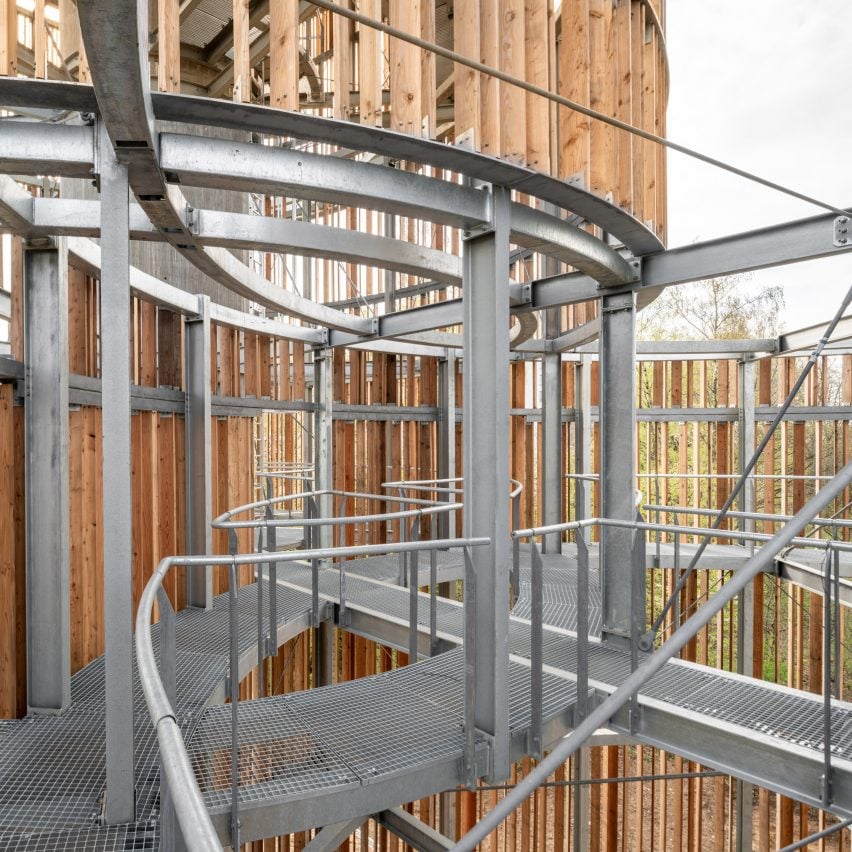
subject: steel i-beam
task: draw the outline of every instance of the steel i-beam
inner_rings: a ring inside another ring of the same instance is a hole
[[[634,292],[602,297],[601,303],[600,371],[601,503],[603,517],[631,521],[635,519],[635,325],[636,302]],[[611,528],[602,529],[600,550],[602,605],[602,639],[610,641],[629,643],[632,633],[632,530]],[[639,625],[641,634],[645,625]]]
[[[104,576],[106,695],[106,792],[105,817],[108,824],[132,822],[135,817],[132,610],[132,552],[130,352],[129,217],[127,167],[117,161],[105,130],[100,126],[101,232],[102,236],[101,315],[109,320],[102,324],[101,339],[103,448]]]
[[[496,186],[492,191],[492,227],[467,234],[463,246],[464,304],[464,537],[490,537],[491,545],[472,549],[476,583],[475,601],[471,601],[465,586],[465,608],[473,606],[475,622],[474,689],[474,716],[476,728],[492,739],[491,777],[499,780],[509,776],[510,748],[507,691],[508,683],[509,543],[509,340],[509,192]]]
[[[25,421],[27,671],[27,700],[31,713],[62,713],[70,703],[70,585],[68,447],[68,310],[67,251],[64,239],[55,244],[25,249],[25,326],[26,390]]]
[[[210,524],[212,516],[211,353],[211,335],[210,300],[208,296],[198,295],[198,318],[187,320],[186,329],[185,370],[187,387],[186,394],[185,438],[186,448],[186,485],[187,553],[197,555],[212,552],[212,530]],[[191,566],[187,572],[187,601],[189,606],[208,609],[213,605],[212,566]]]

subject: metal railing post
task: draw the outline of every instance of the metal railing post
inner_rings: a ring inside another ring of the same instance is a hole
[[[161,585],[157,590],[157,600],[159,611],[159,633],[160,647],[159,670],[166,697],[177,715],[175,648],[175,614],[165,589]],[[178,822],[164,764],[160,765],[160,824],[161,852],[176,852],[184,848],[182,836]]]
[[[530,691],[531,721],[528,746],[531,755],[537,760],[542,757],[543,654],[543,566],[540,552],[535,539],[530,540],[531,563],[531,610]]]
[[[437,552],[433,548],[430,552],[430,656],[434,656],[437,651]]]
[[[464,547],[464,672],[464,783],[471,788],[475,783],[475,727],[476,675],[476,576],[475,565],[469,547]]]
[[[239,795],[239,779],[240,775],[239,754],[239,634],[238,599],[237,589],[238,581],[238,573],[236,559],[229,566],[229,614],[230,644],[229,679],[229,694],[231,705],[231,839],[233,849],[240,849]]]

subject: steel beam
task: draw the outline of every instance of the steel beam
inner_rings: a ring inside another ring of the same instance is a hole
[[[187,553],[197,555],[212,553],[212,448],[211,425],[212,410],[211,387],[211,325],[209,296],[198,295],[197,319],[187,320],[185,337],[186,413],[185,417],[186,471],[186,535]],[[189,606],[209,609],[213,606],[212,566],[192,566],[187,571],[187,601]]]
[[[395,807],[383,811],[375,815],[376,821],[394,835],[402,840],[406,844],[419,852],[441,852],[452,848],[453,842],[417,818],[400,807]]]
[[[353,230],[292,220],[210,210],[195,210],[192,219],[192,231],[202,244],[233,249],[249,249],[331,259],[383,268],[411,275],[431,278],[444,284],[461,286],[461,268],[459,259],[450,253],[391,238],[364,233]]]
[[[601,301],[600,409],[601,469],[601,509],[603,517],[631,521],[635,519],[634,491],[635,487],[635,297],[633,293],[604,297]],[[632,532],[626,529],[604,528],[601,532],[602,636],[609,641],[629,642],[632,635],[631,579],[632,573],[631,548]]]
[[[105,130],[100,126],[100,145],[102,262],[101,279],[101,349],[102,381],[104,549],[105,560],[104,583],[106,682],[106,790],[105,819],[108,824],[132,822],[135,818],[134,749],[132,598],[132,541],[130,379],[130,320],[128,171],[126,166],[117,162]]]
[[[177,177],[183,185],[243,191],[278,192],[289,196],[375,209],[460,227],[483,224],[488,218],[485,195],[481,192],[439,179],[381,166],[304,152],[233,141],[165,133],[160,136],[161,165],[164,171]]]
[[[563,502],[564,484],[562,442],[562,363],[558,353],[547,352],[542,356],[541,373],[542,389],[541,394],[542,418],[542,525],[553,525],[563,523]],[[558,336],[560,329],[559,309],[550,309],[545,314],[545,339],[550,340]],[[561,553],[562,534],[555,533],[544,537],[543,545],[547,553]]]
[[[744,272],[849,252],[852,245],[840,246],[834,244],[834,214],[828,214],[732,235],[648,256],[643,259],[642,288],[665,286]]]
[[[29,710],[36,713],[62,713],[70,704],[71,637],[70,632],[70,576],[68,450],[68,305],[67,250],[62,240],[57,245],[44,248],[26,247],[24,256],[26,385],[25,426],[27,698]]]
[[[5,156],[0,157],[0,171],[9,174],[45,174],[70,177],[90,178],[94,160],[94,133],[91,127],[76,127],[62,124],[56,125],[5,119],[0,123],[0,151],[7,152]]]
[[[338,849],[340,845],[362,825],[364,820],[360,816],[352,820],[345,820],[325,826],[315,835],[307,845],[303,847],[303,852],[331,852]]]
[[[465,608],[473,607],[476,641],[474,660],[474,715],[476,727],[492,739],[492,764],[489,775],[496,780],[508,777],[510,766],[509,708],[505,698],[508,681],[509,549],[509,347],[507,331],[509,324],[508,254],[509,250],[509,191],[494,187],[492,193],[492,228],[466,235],[463,252],[464,292],[464,537],[490,537],[491,545],[472,549],[476,581],[475,601],[470,599],[467,583],[465,587]]]

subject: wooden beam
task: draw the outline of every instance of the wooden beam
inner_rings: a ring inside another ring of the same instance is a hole
[[[233,100],[247,102],[251,100],[251,67],[249,47],[249,0],[233,0],[233,67],[234,71],[233,90]]]
[[[282,109],[299,110],[299,40],[298,0],[279,0],[270,6],[270,30],[269,41],[270,63],[270,106]]]
[[[181,76],[180,35],[179,0],[158,0],[157,6],[158,22],[158,89],[163,92],[180,92]]]

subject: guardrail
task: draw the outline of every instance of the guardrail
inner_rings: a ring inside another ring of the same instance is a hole
[[[614,691],[583,718],[578,718],[573,732],[559,742],[520,784],[514,788],[453,847],[459,852],[471,852],[517,808],[601,726],[606,724],[628,701],[635,706],[639,689],[646,683],[757,576],[766,570],[780,552],[793,544],[804,542],[809,546],[826,550],[825,587],[825,634],[824,659],[829,657],[832,628],[830,598],[833,584],[836,590],[839,577],[837,555],[833,556],[834,565],[833,580],[829,581],[832,556],[850,545],[831,541],[799,538],[799,533],[852,483],[852,463],[849,463],[829,482],[779,531],[768,540],[726,584],[694,613],[653,653],[648,655]],[[831,700],[829,680],[824,677],[823,694],[823,752],[822,803],[827,810],[832,804],[831,776]],[[584,528],[596,523],[639,529],[653,529],[660,525],[602,519],[515,531],[514,536],[533,539],[537,535]],[[578,701],[582,701],[580,659],[582,640],[578,635]],[[638,650],[635,626],[631,652],[631,663]],[[533,686],[540,684],[541,675],[531,672]],[[713,535],[735,535],[714,529]],[[707,534],[707,529],[699,528],[702,536]],[[540,614],[541,602],[535,605]],[[532,547],[533,559],[537,550]]]
[[[382,483],[382,488],[397,491],[400,497],[404,497],[406,491],[427,492],[436,495],[449,495],[447,503],[461,509],[463,505],[455,503],[455,495],[463,495],[463,477],[392,481]],[[512,530],[520,527],[520,501],[524,486],[519,480],[510,479],[511,521]],[[513,539],[513,562],[511,574],[511,591],[513,599],[517,599],[519,592],[519,569],[520,563],[519,542]],[[455,531],[453,525],[454,517],[450,515],[445,517],[448,523],[440,534],[452,536]]]
[[[231,741],[231,840],[235,849],[239,847],[239,660],[238,567],[242,565],[271,566],[281,563],[309,562],[312,575],[312,624],[319,625],[317,577],[322,560],[335,560],[340,567],[345,558],[384,555],[391,553],[408,554],[431,551],[434,566],[436,550],[455,547],[463,549],[465,557],[465,581],[475,609],[475,580],[469,548],[490,544],[488,538],[458,538],[339,547],[314,548],[302,551],[172,557],[161,560],[142,593],[136,619],[137,663],[144,694],[160,747],[162,766],[161,794],[164,800],[161,810],[164,823],[173,812],[185,838],[192,838],[193,849],[218,850],[222,848],[212,824],[190,763],[175,711],[175,652],[174,611],[162,584],[169,571],[178,566],[223,566],[229,569],[229,658],[228,692],[232,708]],[[465,704],[465,765],[473,764],[473,700]],[[229,529],[232,543],[236,541],[236,528],[258,523],[273,528],[279,522],[265,518],[258,521],[223,521],[221,515],[216,525]],[[160,616],[160,657],[158,665],[151,636],[153,604],[157,600]],[[416,605],[417,580],[409,580],[415,603],[415,616],[412,622],[414,660],[417,653],[416,639],[417,629]],[[430,635],[434,646],[436,614],[434,604],[430,609]],[[312,519],[316,523],[346,523],[350,518]],[[260,661],[270,645],[258,638]],[[465,634],[470,633],[468,622],[473,623],[472,613],[465,616]],[[175,826],[164,825],[163,831],[173,837]],[[277,624],[273,624],[271,639],[277,643]],[[259,566],[258,575],[258,598],[261,590]],[[275,599],[275,587],[270,588],[270,598]],[[416,568],[416,559],[410,563]]]

